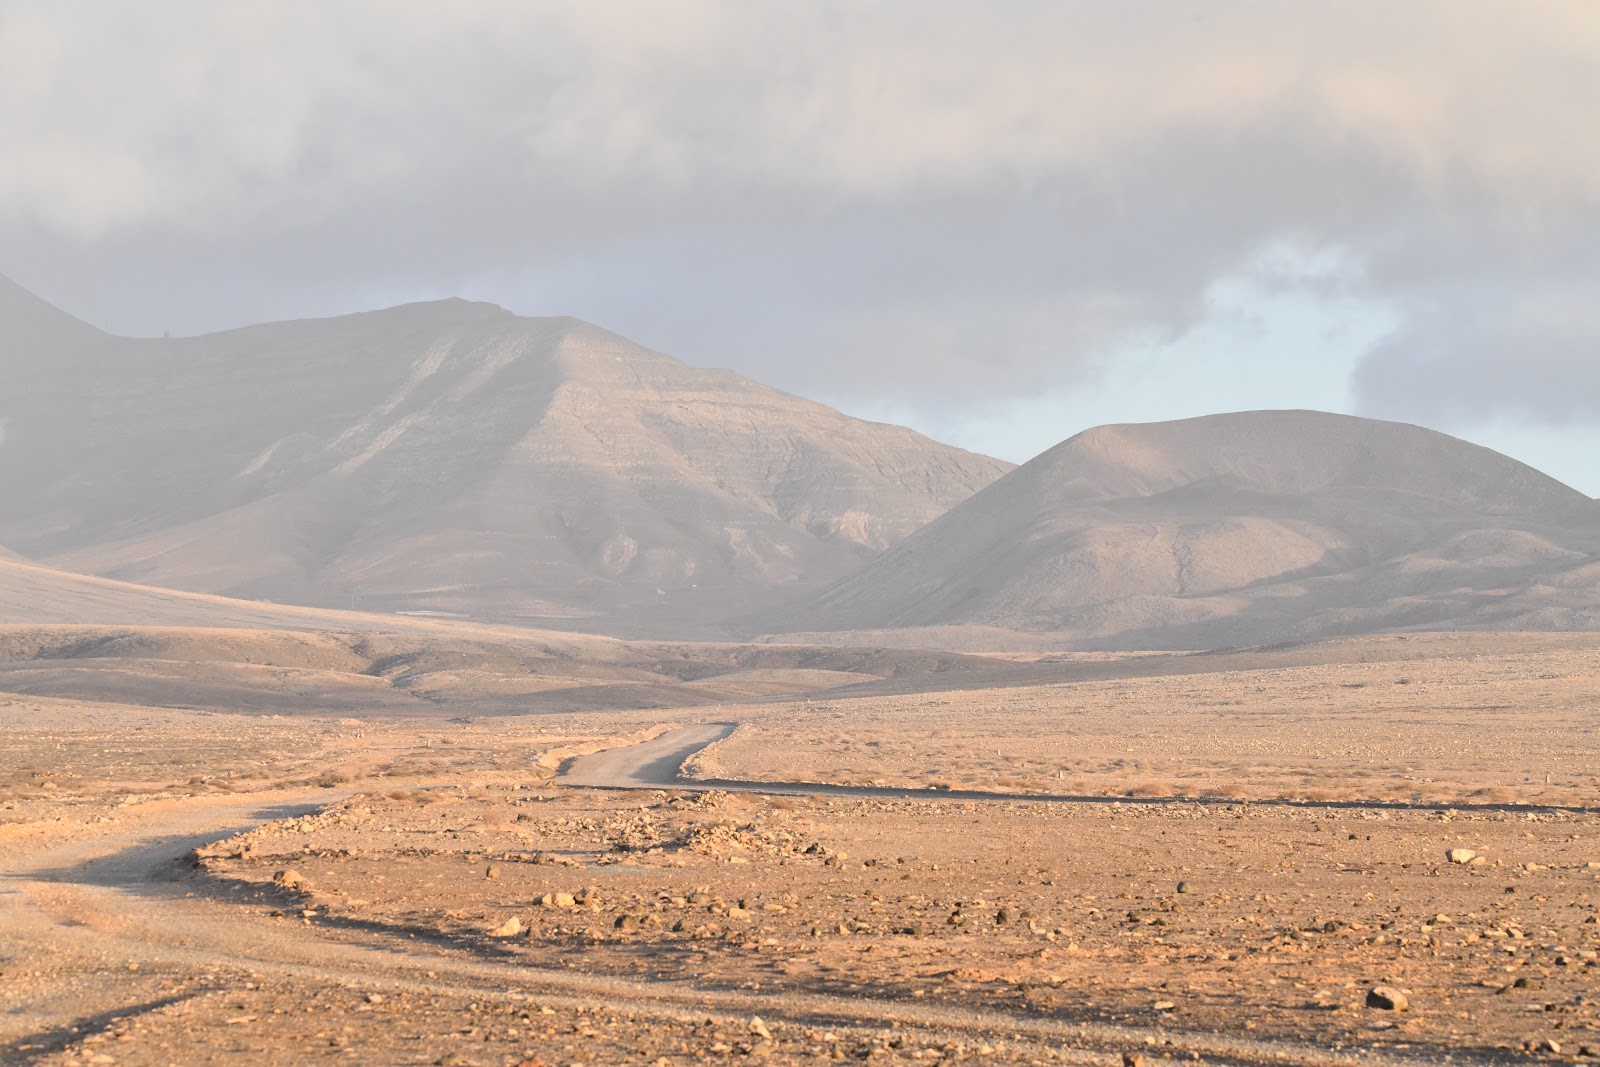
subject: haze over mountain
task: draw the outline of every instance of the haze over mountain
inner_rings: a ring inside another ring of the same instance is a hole
[[[449,300],[336,318],[269,324],[191,339],[130,339],[106,335],[0,279],[0,364],[8,386],[0,408],[0,544],[38,563],[150,585],[339,608],[436,612],[626,632],[683,628],[770,606],[830,583],[1004,473],[1010,464],[942,445],[904,428],[865,422],[722,371],[697,369],[573,318],[521,318],[493,305]]]
[[[1155,424],[1104,426],[1081,433],[1022,466],[784,618],[763,620],[768,629],[812,632],[943,626],[980,626],[1056,632],[1087,648],[1208,648],[1396,628],[1592,629],[1600,626],[1600,503],[1504,455],[1416,426],[1306,411],[1262,411]]]

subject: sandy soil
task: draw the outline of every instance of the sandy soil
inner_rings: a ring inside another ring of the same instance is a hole
[[[1310,650],[1300,667],[1264,651],[1262,669],[1090,680],[1056,689],[1001,689],[683,710],[678,726],[654,713],[428,719],[278,718],[17,698],[1,717],[0,1060],[25,1064],[390,1063],[441,1064],[693,1064],[711,1062],[1427,1063],[1591,1060],[1600,1045],[1600,813],[1547,806],[1583,799],[1582,763],[1557,764],[1551,783],[1521,781],[1554,753],[1593,759],[1583,717],[1596,675],[1583,647],[1457,645],[1442,637],[1394,678],[1395,650],[1367,644]],[[1129,758],[1090,775],[1102,799],[1076,802],[772,795],[656,787],[697,744],[727,773],[804,778],[853,723],[887,779],[946,751],[1005,763],[1025,789],[1030,760]],[[1465,798],[1453,811],[1353,805],[1305,796],[1300,768],[1317,742],[1364,791],[1388,764]],[[1305,806],[1125,794],[1219,760],[1253,796],[1303,796]],[[1458,791],[1506,783],[1526,810]],[[1404,1011],[1368,1003],[1378,986],[1405,996]]]
[[[697,757],[690,769],[700,777],[1042,793],[1229,798],[1600,805],[1600,640],[1594,637],[1423,635],[1365,638],[1298,650],[1261,656],[1271,664],[1250,670],[1248,656],[1229,656],[1226,670],[1198,672],[1215,657],[1191,657],[1196,673],[1139,677],[1138,669],[1166,671],[1184,662],[1158,658],[1113,661],[1123,677],[941,692],[826,697],[721,712],[743,724],[733,735]],[[1057,669],[1102,673],[1102,664]]]

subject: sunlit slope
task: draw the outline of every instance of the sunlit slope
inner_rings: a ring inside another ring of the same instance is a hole
[[[332,319],[272,324],[196,338],[136,340],[105,336],[0,280],[0,364],[8,381],[0,462],[0,542],[36,561],[141,583],[333,607],[454,612],[475,617],[634,630],[709,623],[795,598],[837,579],[1004,473],[1010,465],[934,442],[903,428],[865,422],[722,371],[696,369],[575,319],[525,319],[488,304],[442,301]]]
[[[767,630],[833,631],[971,625],[1060,632],[1093,647],[1207,647],[1398,628],[1493,628],[1587,629],[1600,624],[1600,504],[1507,456],[1419,427],[1308,411],[1270,411],[1222,415],[1161,424],[1106,426],[1084,432],[1025,464],[796,611],[758,621]]]

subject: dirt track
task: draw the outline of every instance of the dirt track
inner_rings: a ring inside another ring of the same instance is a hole
[[[566,1013],[600,1005],[648,1027],[703,1019],[709,1011],[731,1018],[759,1014],[775,1025],[885,1029],[934,1043],[958,1034],[976,1042],[1005,1042],[1020,1055],[1035,1046],[1059,1062],[1116,1063],[1119,1051],[1155,1043],[1168,1053],[1190,1053],[1207,1061],[1325,1064],[1410,1062],[1403,1058],[1220,1035],[1061,1020],[860,996],[746,992],[697,986],[694,981],[636,981],[491,959],[455,944],[357,924],[286,921],[253,901],[229,899],[235,888],[209,880],[183,862],[191,848],[259,823],[304,813],[337,798],[325,788],[239,800],[215,798],[153,804],[86,831],[75,841],[9,848],[0,903],[6,974],[31,980],[9,982],[0,1023],[0,1046],[7,1062],[48,1063],[223,1062],[303,1062],[280,1038],[293,1027],[325,1026],[328,1020],[296,1017],[297,1005],[358,990],[478,1011],[492,1003]],[[684,755],[727,731],[714,723],[576,763],[572,779],[628,786],[658,785]],[[151,1019],[154,1038],[117,1043],[100,1053],[80,1042],[127,1031],[130,1020]],[[437,1056],[436,1046],[410,1057],[370,1049],[361,1062],[478,1062]],[[248,1035],[273,1018],[286,1020],[257,1046]],[[359,1048],[364,1030],[346,1025],[347,1048]],[[181,1043],[203,1034],[205,1057]],[[168,1015],[183,1018],[183,1035],[173,1034]],[[610,1062],[634,1062],[620,1052]]]

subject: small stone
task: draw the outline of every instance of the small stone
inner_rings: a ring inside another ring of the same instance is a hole
[[[1453,848],[1447,851],[1447,857],[1450,863],[1463,865],[1471,863],[1478,855],[1475,850],[1464,848]]]
[[[770,1040],[772,1036],[769,1029],[764,1022],[759,1016],[753,1016],[750,1020],[748,1025],[751,1032],[761,1038]]]
[[[368,1004],[379,1005],[383,1004],[385,1000],[384,994],[373,992],[367,994],[365,999]]]
[[[1560,1043],[1553,1039],[1547,1038],[1538,1043],[1537,1050],[1559,1055],[1561,1053],[1562,1047]]]
[[[498,879],[501,873],[499,866],[489,865],[484,872],[487,879]]]
[[[1408,998],[1404,992],[1391,986],[1380,985],[1373,987],[1366,995],[1366,1006],[1391,1011],[1403,1011],[1408,1010],[1409,1004]]]
[[[504,938],[514,937],[523,930],[523,925],[518,917],[513,916],[497,927],[490,931],[490,936]]]

